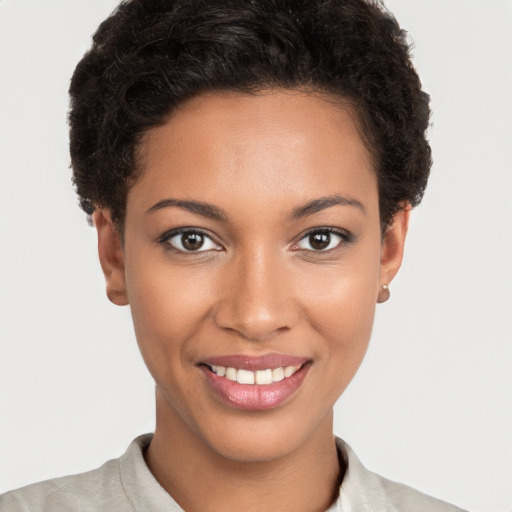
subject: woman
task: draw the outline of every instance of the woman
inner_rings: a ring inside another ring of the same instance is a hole
[[[111,302],[130,306],[140,351],[156,384],[156,433],[135,439],[121,459],[109,462],[94,472],[37,484],[2,496],[0,503],[7,510],[329,510],[455,510],[459,509],[367,471],[348,446],[333,435],[332,407],[359,368],[369,342],[376,305],[389,299],[390,285],[401,264],[410,211],[422,198],[431,165],[430,149],[425,137],[429,116],[428,99],[411,64],[404,35],[392,17],[377,6],[358,0],[338,2],[248,1],[175,2],[134,0],[124,3],[100,26],[92,49],[77,66],[71,85],[70,136],[74,179],[83,209],[91,216],[98,233],[99,255]]]

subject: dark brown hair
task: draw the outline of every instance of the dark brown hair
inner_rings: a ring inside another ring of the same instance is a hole
[[[426,138],[429,118],[429,100],[412,65],[406,36],[394,18],[379,2],[360,0],[132,0],[122,2],[112,15],[102,23],[93,37],[92,47],[78,64],[70,85],[71,106],[69,116],[71,161],[81,206],[89,215],[98,207],[109,208],[114,220],[122,230],[127,192],[137,175],[137,147],[144,132],[150,127],[163,123],[178,104],[205,91],[230,91],[251,92],[272,88],[305,88],[348,101],[355,111],[365,140],[374,158],[378,180],[381,222],[385,228],[395,212],[408,202],[415,206],[421,201],[431,166],[431,150]]]

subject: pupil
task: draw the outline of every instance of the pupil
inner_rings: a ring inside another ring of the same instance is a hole
[[[322,233],[317,233],[310,235],[309,240],[310,238],[310,243],[313,248],[317,250],[321,250],[324,249],[329,246],[330,240],[330,233],[324,232]]]
[[[182,243],[185,248],[189,250],[196,250],[200,248],[204,243],[204,238],[201,234],[195,233],[186,233],[182,235]]]

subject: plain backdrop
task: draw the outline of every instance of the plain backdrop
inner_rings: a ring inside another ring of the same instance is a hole
[[[415,42],[414,62],[432,99],[433,119],[430,134],[435,163],[424,203],[414,213],[403,267],[393,285],[391,301],[379,306],[371,346],[358,375],[335,407],[335,431],[349,442],[366,466],[379,473],[476,512],[512,511],[512,2],[508,0],[390,0],[386,3]],[[96,254],[95,233],[78,207],[70,180],[66,117],[68,83],[75,65],[90,43],[90,35],[116,4],[115,0],[0,0],[0,492],[40,480],[95,468],[108,459],[120,456],[134,436],[154,429],[153,383],[138,354],[128,309],[109,304]]]

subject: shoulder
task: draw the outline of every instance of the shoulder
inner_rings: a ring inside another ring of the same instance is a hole
[[[146,434],[137,438],[132,442],[123,456],[117,459],[110,460],[97,469],[83,473],[49,480],[34,484],[0,495],[0,511],[5,512],[109,512],[113,511],[122,512],[134,510],[133,504],[133,494],[138,492],[137,486],[138,474],[144,472],[145,464],[143,458],[143,451],[151,439],[151,434]]]
[[[111,510],[119,510],[118,505],[126,501],[119,474],[120,459],[109,461],[99,468],[92,471],[80,474],[53,479],[27,486],[7,493],[0,496],[0,509],[4,512],[23,512],[64,511],[72,512],[79,511],[95,512],[111,505]]]
[[[12,491],[0,496],[0,512],[134,512],[138,510],[150,510],[154,512],[181,512],[181,509],[172,498],[160,485],[152,475],[144,460],[144,452],[152,438],[152,434],[146,434],[136,438],[130,445],[122,457],[107,462],[99,468],[89,472],[50,480],[38,483]]]
[[[336,443],[341,454],[346,459],[347,469],[340,490],[340,496],[337,504],[339,510],[360,512],[378,510],[384,512],[407,512],[418,510],[425,512],[464,512],[460,508],[422,493],[406,485],[389,480],[366,469],[350,447],[342,440],[337,438]]]

